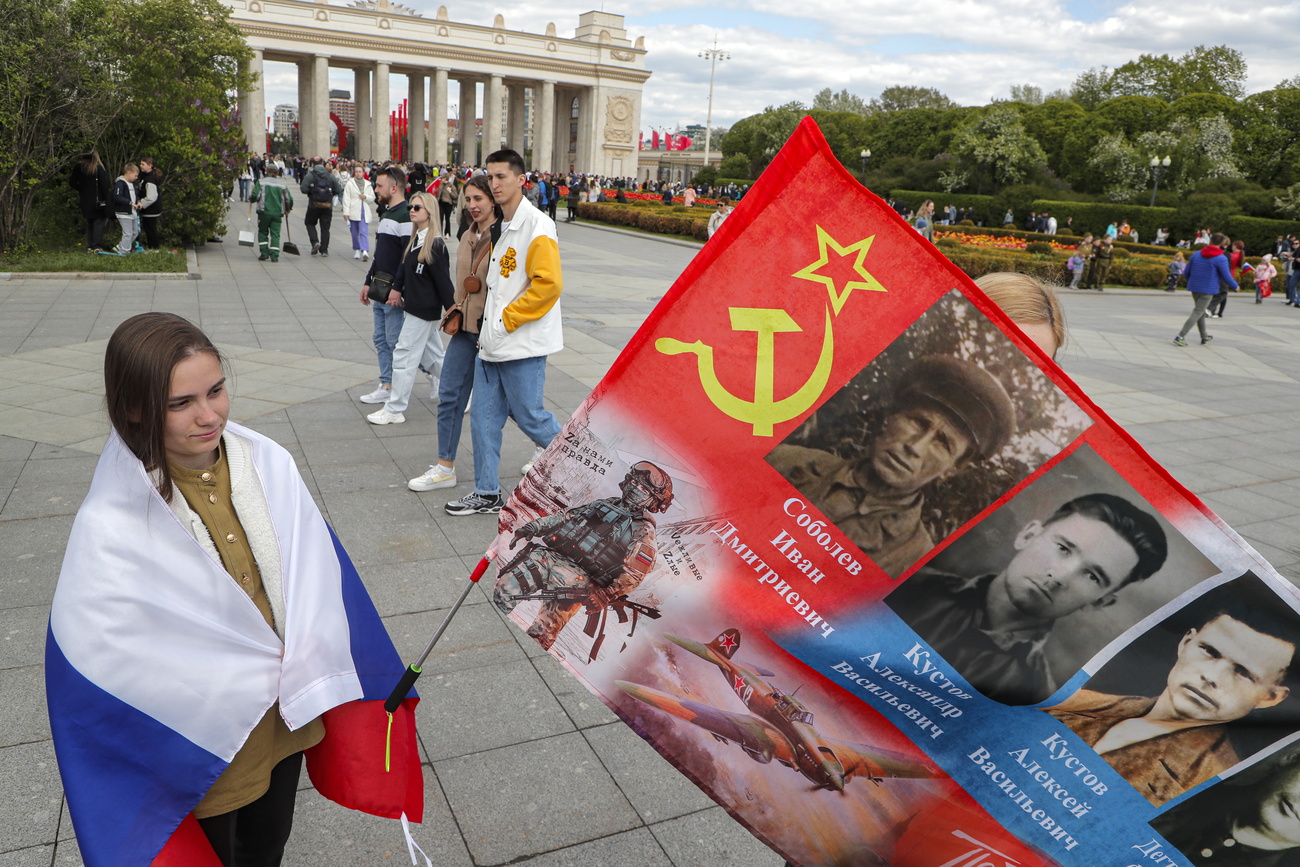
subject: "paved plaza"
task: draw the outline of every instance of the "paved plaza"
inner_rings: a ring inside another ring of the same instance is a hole
[[[168,310],[195,320],[231,358],[234,418],[274,438],[293,453],[316,500],[345,543],[404,659],[419,652],[494,534],[494,517],[448,518],[442,504],[472,489],[468,423],[461,449],[459,488],[415,495],[404,484],[436,458],[435,407],[421,378],[405,424],[373,427],[356,397],[372,389],[376,377],[370,311],[357,301],[364,265],[352,259],[339,220],[330,258],[289,257],[271,265],[230,240],[198,250],[199,280],[13,280],[0,282],[0,753],[0,867],[70,867],[81,864],[56,769],[43,697],[43,644],[62,551],[108,428],[101,407],[101,360],[106,338],[126,316],[148,310]],[[779,860],[645,744],[475,591],[424,668],[418,721],[426,784],[426,819],[413,833],[436,865],[780,865]],[[1300,545],[1292,523],[1300,513],[1300,403],[1300,314],[1272,299],[1257,307],[1246,295],[1232,297],[1211,346],[1169,344],[1191,306],[1186,292],[1112,291],[1066,293],[1071,341],[1061,356],[1062,368],[1180,480],[1294,581],[1300,576]],[[547,404],[566,420],[695,253],[693,246],[587,226],[561,224],[566,350],[550,359]],[[400,825],[338,808],[314,793],[305,776],[286,865],[399,865],[407,860]],[[503,473],[517,472],[533,447],[510,425],[503,450]]]

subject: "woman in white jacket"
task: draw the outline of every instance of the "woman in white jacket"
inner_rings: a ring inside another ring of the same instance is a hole
[[[350,228],[354,257],[368,262],[370,248],[368,224],[371,220],[371,210],[374,206],[375,196],[373,188],[365,177],[363,165],[358,164],[353,171],[353,176],[344,184],[343,203],[343,214]]]

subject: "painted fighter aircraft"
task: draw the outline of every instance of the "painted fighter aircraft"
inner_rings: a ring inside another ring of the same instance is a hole
[[[735,742],[751,758],[764,765],[775,758],[780,764],[798,771],[820,789],[831,789],[841,792],[852,777],[865,776],[878,784],[885,778],[935,778],[943,774],[925,760],[882,749],[842,741],[822,735],[815,729],[813,713],[792,695],[770,685],[765,679],[776,676],[771,672],[732,660],[740,645],[741,633],[735,628],[725,630],[707,645],[665,633],[664,637],[717,667],[750,714],[735,713],[625,681],[615,681],[618,687],[637,700],[703,728],[723,743]]]

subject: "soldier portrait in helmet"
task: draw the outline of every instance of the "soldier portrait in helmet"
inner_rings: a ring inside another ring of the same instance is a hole
[[[767,462],[892,579],[903,575],[941,541],[1075,440],[1091,421],[1053,382],[956,289],[934,304],[878,356],[768,454]]]
[[[542,605],[526,632],[544,648],[549,650],[567,624],[581,611],[589,615],[586,631],[597,643],[596,624],[611,609],[622,622],[644,615],[658,617],[658,611],[628,598],[654,566],[657,551],[655,515],[666,511],[673,501],[672,478],[656,464],[643,460],[632,464],[619,484],[620,496],[600,499],[528,521],[514,529],[510,558],[500,570],[492,597],[499,610],[509,614],[523,601],[539,601]],[[591,650],[594,659],[598,646]]]

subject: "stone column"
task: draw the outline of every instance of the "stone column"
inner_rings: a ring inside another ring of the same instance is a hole
[[[533,142],[534,164],[542,172],[552,172],[565,167],[554,165],[555,137],[555,81],[543,81],[539,90],[534,93],[534,133]]]
[[[502,77],[498,75],[491,75],[485,90],[483,145],[483,159],[493,152],[501,148],[501,143],[503,131],[502,104],[503,88]]]
[[[317,54],[313,58],[314,69],[313,78],[312,122],[314,139],[316,143],[310,156],[329,157],[330,141],[329,70],[329,56]]]
[[[460,161],[467,164],[476,165],[481,164],[477,148],[477,96],[476,92],[477,82],[472,79],[462,79],[459,83],[459,116],[457,136],[461,143],[460,154]]]
[[[356,145],[355,152],[357,159],[362,160],[371,158],[373,127],[371,115],[371,90],[370,71],[362,66],[354,70],[355,122],[356,128],[349,133]]]
[[[265,93],[263,86],[263,50],[253,48],[253,55],[244,70],[256,79],[246,92],[240,94],[239,103],[242,124],[248,149],[259,156],[267,150]]]
[[[384,62],[376,62],[373,86],[372,111],[373,123],[371,153],[373,159],[381,161],[389,159],[391,155],[391,144],[389,120],[390,105],[389,77],[391,64]]]
[[[509,105],[506,138],[508,147],[523,155],[525,154],[525,88],[523,84],[512,84],[507,87]],[[535,167],[530,164],[529,168]]]
[[[431,88],[429,96],[430,150],[429,159],[435,164],[447,163],[448,157],[448,138],[447,131],[448,109],[448,73],[446,69],[436,67],[431,78]]]
[[[595,140],[595,125],[594,120],[595,108],[594,101],[595,93],[594,88],[584,87],[578,92],[579,100],[578,137],[576,163],[578,171],[590,174],[603,174],[603,166],[596,165],[597,155],[599,153],[598,144]]]
[[[408,161],[425,162],[425,128],[424,124],[425,76],[422,72],[413,72],[408,74],[409,83],[408,94],[408,137],[410,152]]]
[[[312,104],[315,92],[314,79],[315,68],[312,56],[305,56],[298,61],[298,95],[297,118],[298,154],[309,157],[314,143],[312,139],[313,131],[308,119],[312,116]]]

